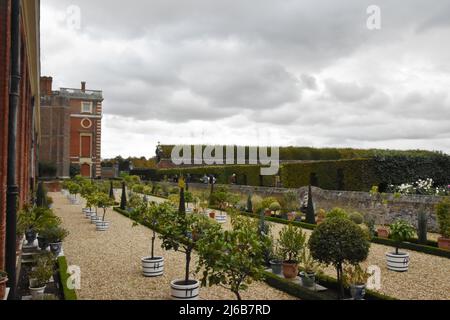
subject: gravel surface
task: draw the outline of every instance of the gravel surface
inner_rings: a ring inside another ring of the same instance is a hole
[[[131,220],[109,209],[105,219],[111,222],[110,229],[105,232],[97,232],[89,220],[85,218],[81,211],[82,205],[71,205],[67,199],[59,193],[50,193],[54,201],[54,212],[63,219],[63,227],[69,230],[70,234],[64,243],[64,251],[70,264],[79,266],[81,270],[81,289],[76,291],[79,299],[118,300],[170,299],[170,280],[182,278],[184,273],[184,254],[161,249],[159,239],[155,242],[156,254],[164,256],[165,260],[164,276],[153,278],[146,278],[141,275],[141,257],[149,255],[151,232],[148,228],[142,226],[132,227]],[[249,290],[242,293],[243,299],[265,300],[270,299],[278,300],[297,299],[262,282],[251,283]],[[213,299],[234,300],[235,296],[227,290],[218,286],[200,289],[200,299]],[[192,266],[196,265],[194,260]]]
[[[393,247],[386,246],[372,243],[368,259],[364,264],[365,266],[374,265],[379,267],[381,271],[381,287],[379,292],[404,300],[450,300],[450,259],[417,252],[405,250],[410,253],[410,263],[408,272],[400,273],[387,270],[386,263],[385,253],[394,251]],[[272,233],[276,239],[284,225],[270,222],[272,226]],[[334,268],[330,267],[326,267],[322,270],[327,274],[336,278],[336,272]],[[151,200],[158,201],[165,201],[160,198],[151,197]],[[311,230],[304,230],[307,236],[311,234]],[[230,228],[230,224],[228,220],[224,228]]]

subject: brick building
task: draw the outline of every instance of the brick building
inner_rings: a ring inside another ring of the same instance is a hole
[[[77,89],[73,88],[61,88],[57,91],[52,90],[52,77],[41,77],[41,103],[42,145],[39,152],[41,165],[53,165],[56,169],[55,175],[59,177],[67,177],[72,173],[77,172],[86,177],[101,177],[101,139],[102,103],[103,99],[102,91],[94,90],[86,90],[86,82],[81,82],[81,87]]]
[[[17,282],[16,268],[17,264],[16,251],[16,222],[17,212],[25,203],[29,203],[32,199],[36,176],[36,158],[39,141],[40,124],[39,119],[40,104],[39,93],[40,59],[40,43],[39,24],[40,14],[39,1],[31,0],[0,0],[0,270],[5,270],[8,274],[8,286],[12,288],[10,296],[14,297],[14,289]]]

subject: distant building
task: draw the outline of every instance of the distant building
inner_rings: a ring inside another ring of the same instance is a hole
[[[94,90],[86,90],[86,82],[81,82],[81,89],[67,88],[62,88],[58,91],[52,91],[52,77],[41,77],[41,108],[42,138],[39,158],[42,167],[54,166],[57,177],[67,177],[74,173],[80,173],[83,177],[101,177],[101,136],[102,104],[103,98],[102,91]]]

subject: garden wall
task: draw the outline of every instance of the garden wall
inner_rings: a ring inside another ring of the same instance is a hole
[[[321,209],[329,210],[335,207],[340,207],[344,209],[357,211],[375,217],[377,225],[384,223],[389,224],[399,218],[403,219],[417,226],[418,214],[422,211],[428,212],[428,229],[433,232],[437,232],[437,222],[434,207],[438,202],[442,200],[442,197],[418,195],[406,196],[395,198],[391,193],[386,196],[387,203],[383,204],[381,200],[374,199],[368,192],[346,191],[333,191],[312,187],[313,200],[316,210]],[[298,192],[300,200],[308,193],[308,187],[303,187],[296,189],[245,186],[241,185],[228,185],[230,191],[246,195],[251,192],[264,197],[269,196],[281,197],[284,192],[291,191]],[[188,185],[190,190],[204,190],[209,188],[209,185],[203,184],[192,183]]]

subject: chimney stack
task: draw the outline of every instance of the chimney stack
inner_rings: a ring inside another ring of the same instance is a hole
[[[85,92],[86,88],[86,83],[87,82],[83,81],[81,83],[81,91],[84,92]]]
[[[41,95],[47,96],[51,96],[52,94],[52,77],[50,77],[44,76],[40,78],[40,89]]]

